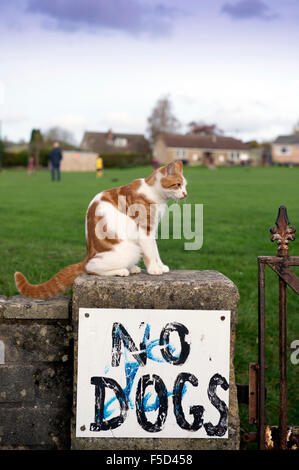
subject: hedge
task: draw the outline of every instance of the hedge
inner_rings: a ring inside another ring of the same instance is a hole
[[[100,153],[100,156],[103,158],[104,168],[123,168],[151,164],[152,158],[150,154],[128,153]]]
[[[11,167],[22,166],[26,167],[28,164],[29,154],[27,150],[21,150],[23,151],[15,152],[4,151],[3,162],[3,167]]]
[[[4,151],[3,158],[2,167],[27,167],[29,158],[29,150],[22,150],[18,152]],[[51,148],[49,149],[42,149],[39,154],[39,164],[44,167],[48,167],[48,158]]]
[[[3,142],[0,138],[0,171],[3,165],[4,156],[5,152],[5,147]]]
[[[104,168],[121,168],[132,167],[142,165],[148,165],[152,163],[152,158],[150,154],[130,153],[115,153],[111,154],[105,153],[101,153],[100,155],[103,159],[104,164]],[[29,150],[23,150],[18,152],[5,151],[3,155],[3,167],[16,167],[20,166],[27,167],[29,158]],[[40,150],[39,157],[39,164],[43,167],[48,167],[48,159],[51,148],[45,148]]]
[[[45,148],[40,150],[39,157],[39,162],[42,167],[48,167],[49,157],[49,155],[52,149],[52,147],[48,147],[50,148]]]

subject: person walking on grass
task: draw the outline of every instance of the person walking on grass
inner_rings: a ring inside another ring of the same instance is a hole
[[[35,161],[33,153],[32,155],[30,155],[28,162],[28,169],[27,174],[30,175],[34,172],[35,168]]]
[[[57,177],[57,181],[60,181],[61,178],[60,173],[60,163],[62,159],[62,153],[58,142],[53,143],[53,148],[50,153],[49,158],[51,165],[51,175],[52,181],[55,181],[55,176]]]

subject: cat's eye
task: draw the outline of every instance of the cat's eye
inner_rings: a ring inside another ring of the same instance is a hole
[[[180,187],[181,187],[181,183],[177,183],[177,186]]]

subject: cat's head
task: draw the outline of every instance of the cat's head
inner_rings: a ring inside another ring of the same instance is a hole
[[[172,199],[179,200],[183,199],[187,196],[187,192],[186,188],[187,182],[183,175],[183,165],[181,161],[172,162],[162,167],[157,170],[160,174],[158,179],[161,191],[167,199]]]

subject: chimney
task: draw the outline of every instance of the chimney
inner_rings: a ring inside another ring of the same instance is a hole
[[[113,136],[112,129],[109,129],[107,135],[107,140],[112,142],[113,138]]]

